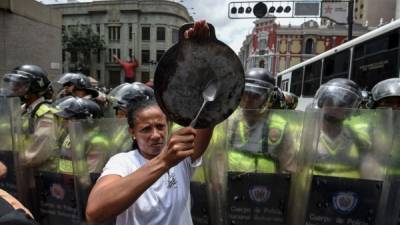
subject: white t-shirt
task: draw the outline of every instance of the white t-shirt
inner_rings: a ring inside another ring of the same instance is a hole
[[[191,158],[188,157],[164,174],[152,185],[126,210],[117,216],[116,225],[192,225],[190,209],[190,180],[195,167],[201,165],[201,158],[192,164]],[[110,158],[103,170],[101,177],[112,174],[124,177],[130,174],[148,162],[136,149],[129,152],[117,154]]]

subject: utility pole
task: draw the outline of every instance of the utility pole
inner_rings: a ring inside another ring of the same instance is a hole
[[[348,19],[347,17],[348,21],[348,41],[352,40],[353,24],[353,16],[354,4],[354,0],[349,0],[348,5]]]

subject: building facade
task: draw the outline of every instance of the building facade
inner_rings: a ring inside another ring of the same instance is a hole
[[[396,18],[396,4],[396,0],[354,0],[354,9],[353,14],[354,22],[359,24],[363,24],[370,27],[376,27],[387,23]]]
[[[392,21],[398,18],[400,13],[398,10],[400,10],[400,0],[378,0],[380,1],[372,0],[353,0],[353,22],[364,26],[373,27],[377,27],[383,25]],[[326,19],[321,19],[321,24],[325,25],[333,22]],[[333,2],[330,0],[322,0],[324,1]]]
[[[2,78],[3,74],[22,64],[34,64],[40,66],[48,72],[50,80],[54,80],[61,72],[61,51],[62,53],[61,36],[62,20],[61,15],[58,11],[32,0],[0,0],[0,78]]]
[[[113,55],[117,55],[120,59],[125,60],[130,56],[134,56],[139,61],[139,66],[136,70],[136,81],[147,82],[153,78],[157,63],[168,48],[178,41],[180,25],[194,21],[184,6],[176,2],[164,0],[152,0],[146,1],[135,0],[131,1],[97,1],[86,3],[72,3],[53,5],[51,6],[61,11],[63,19],[63,26],[66,32],[74,26],[81,25],[89,26],[96,32],[102,36],[105,43],[106,49],[97,54],[92,54],[90,58],[91,65],[89,75],[98,80],[100,85],[113,88],[124,81],[124,73],[121,66],[114,60]],[[63,65],[64,72],[71,71],[68,69],[73,68],[74,61],[69,54],[65,54]]]
[[[347,40],[347,27],[337,25],[321,26],[316,21],[310,20],[298,26],[287,25],[281,26],[275,22],[275,18],[265,18],[254,21],[255,26],[251,35],[247,35],[240,50],[239,56],[244,66],[245,70],[255,67],[262,67],[267,69],[275,76],[280,72],[299,63],[315,56],[343,43]],[[356,37],[368,32],[368,28],[356,24],[353,29],[353,36]]]

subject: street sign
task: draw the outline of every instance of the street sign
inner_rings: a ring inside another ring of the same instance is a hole
[[[331,20],[338,24],[347,24],[348,14],[348,6],[349,2],[328,1],[325,1],[321,2],[321,16],[322,18],[326,18]]]
[[[320,2],[295,2],[294,5],[295,5],[294,12],[294,17],[299,17],[310,16],[319,17],[320,15]]]

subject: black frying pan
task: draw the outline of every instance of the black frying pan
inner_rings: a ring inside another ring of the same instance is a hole
[[[239,104],[244,87],[244,71],[241,63],[239,59],[232,49],[222,42],[216,39],[214,27],[209,23],[210,33],[210,37],[206,39],[184,39],[184,31],[193,26],[193,24],[184,24],[179,31],[179,41],[164,54],[157,66],[154,79],[154,88],[157,101],[163,111],[169,119],[183,126],[188,126],[200,108],[203,102],[202,93],[209,81],[213,79],[217,79],[218,92],[215,100],[207,104],[200,115],[195,128],[204,128],[211,127],[226,119],[236,109]]]

